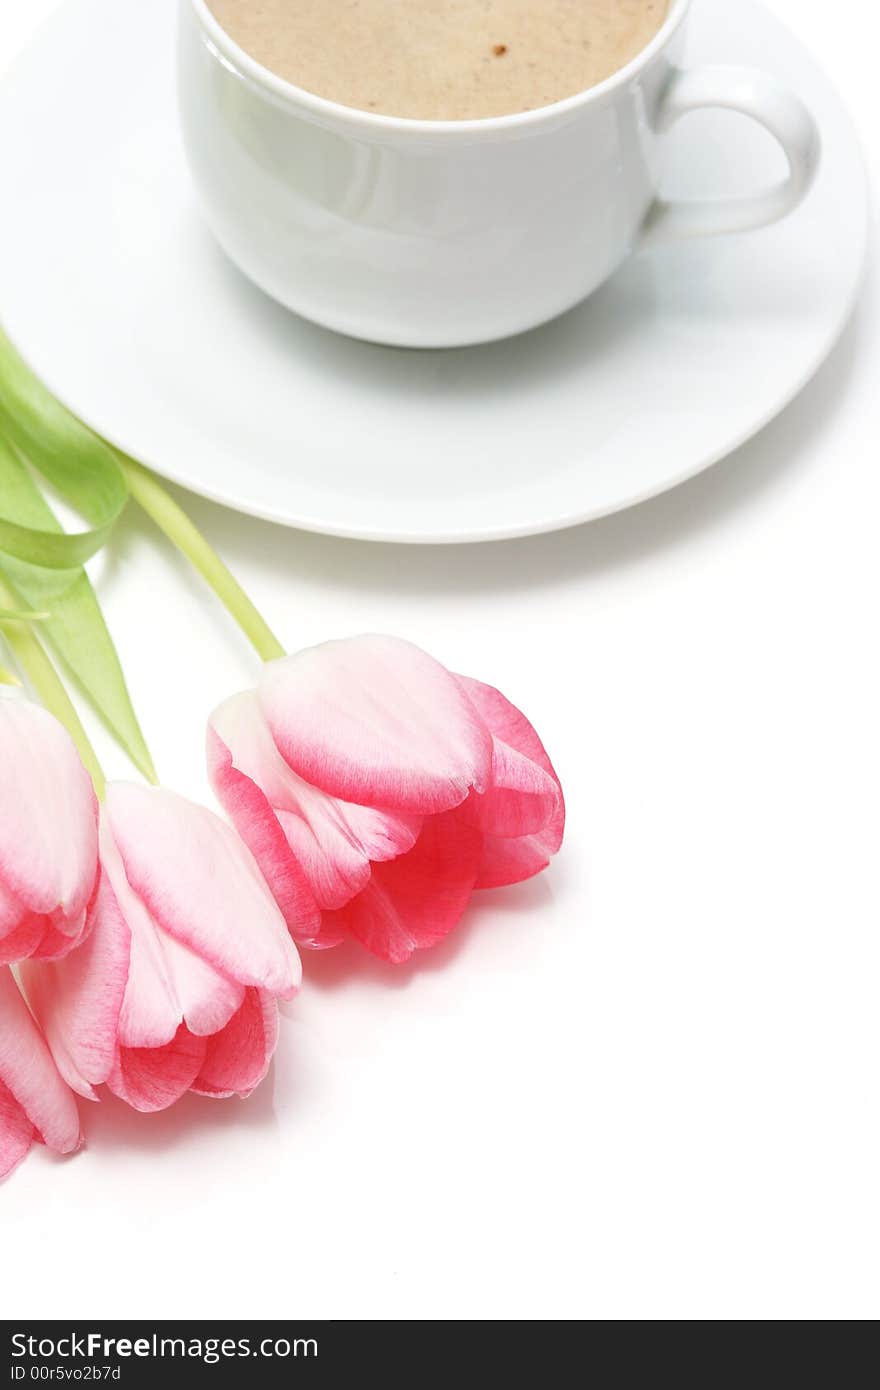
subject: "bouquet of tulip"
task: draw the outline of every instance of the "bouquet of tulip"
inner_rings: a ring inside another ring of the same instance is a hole
[[[278,1002],[296,995],[302,974],[299,951],[331,949],[350,937],[393,966],[438,943],[458,924],[475,890],[516,884],[542,871],[561,845],[564,822],[562,789],[544,747],[526,717],[493,687],[452,672],[411,643],[390,636],[357,636],[287,655],[239,584],[154,476],[104,443],[59,406],[0,336],[0,633],[9,654],[0,670],[0,1059],[0,1178],[11,1172],[36,1140],[67,1154],[82,1144],[75,1095],[99,1102],[103,1086],[139,1112],[163,1110],[189,1091],[215,1098],[249,1095],[268,1073],[279,1030]],[[207,774],[227,820],[160,785],[85,563],[111,540],[114,524],[130,499],[144,508],[164,534],[193,564],[239,624],[261,662],[254,689],[224,699],[207,722]],[[128,755],[143,783],[107,782],[64,680],[72,681]],[[83,517],[87,529],[63,531],[44,493],[46,483]]]

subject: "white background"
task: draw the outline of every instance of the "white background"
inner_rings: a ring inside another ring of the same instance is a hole
[[[385,548],[286,532],[192,499],[190,508],[291,647],[359,630],[394,630],[431,649],[450,665],[501,686],[534,720],[556,761],[570,804],[567,847],[548,875],[526,887],[485,895],[447,944],[395,974],[353,951],[306,958],[307,986],[290,1007],[272,1077],[248,1103],[187,1100],[164,1116],[134,1117],[113,1101],[87,1109],[87,1151],[63,1163],[38,1150],[0,1191],[0,1313],[6,1317],[239,1316],[741,1319],[876,1318],[878,1302],[878,966],[880,959],[878,664],[880,453],[878,290],[872,276],[853,325],[809,391],[757,440],[696,481],[643,507],[580,530],[523,542],[453,550]],[[169,784],[205,798],[201,731],[211,704],[255,675],[248,652],[212,601],[133,514],[95,571],[159,765]],[[847,93],[876,183],[880,168],[877,19],[863,0],[773,0]],[[9,58],[57,0],[2,0],[0,64]]]

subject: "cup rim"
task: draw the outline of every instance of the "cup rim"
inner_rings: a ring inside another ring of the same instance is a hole
[[[672,0],[664,22],[652,40],[625,66],[600,83],[559,101],[528,111],[499,116],[462,120],[425,120],[366,111],[319,96],[280,77],[248,54],[224,30],[204,0],[189,0],[197,19],[219,57],[239,74],[288,105],[306,109],[319,118],[345,123],[367,135],[387,134],[418,135],[451,139],[526,133],[598,102],[632,80],[666,45],[681,25],[692,0]]]

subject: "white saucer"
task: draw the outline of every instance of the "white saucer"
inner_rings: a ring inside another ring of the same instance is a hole
[[[561,528],[629,506],[689,478],[742,443],[778,413],[807,382],[836,341],[857,295],[866,246],[866,186],[859,152],[846,112],[820,69],[785,29],[753,0],[696,0],[689,60],[754,64],[777,74],[803,95],[823,128],[824,161],[817,185],[798,214],[766,232],[641,254],[586,305],[531,335],[489,347],[445,352],[406,352],[348,341],[294,318],[247,284],[214,247],[195,206],[177,135],[174,86],[175,0],[68,0],[0,84],[0,149],[5,211],[0,223],[0,318],[21,352],[61,399],[109,440],[171,479],[232,507],[287,524],[345,536],[410,542],[481,541]],[[679,193],[747,192],[778,175],[781,157],[766,136],[740,117],[711,113],[690,117],[669,137],[677,164],[669,187]]]

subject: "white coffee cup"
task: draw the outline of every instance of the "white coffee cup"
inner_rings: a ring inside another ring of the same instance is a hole
[[[672,0],[668,17],[653,41],[627,66],[598,86],[544,108],[497,118],[445,122],[404,119],[348,108],[295,87],[260,65],[231,40],[202,0],[181,0],[179,97],[185,145],[198,192],[213,233],[234,263],[264,291],[300,315],[344,334],[388,344],[423,348],[457,346],[503,338],[536,326],[581,302],[646,242],[752,230],[791,213],[808,191],[820,157],[817,126],[800,100],[760,71],[723,67],[678,68],[690,0]],[[789,162],[788,176],[777,188],[748,198],[672,203],[657,198],[667,132],[681,115],[700,108],[726,108],[756,119],[778,140]]]

